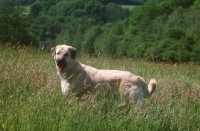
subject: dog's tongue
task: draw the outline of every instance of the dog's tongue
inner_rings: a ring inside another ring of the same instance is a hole
[[[61,71],[61,67],[57,65],[58,72],[59,71]]]

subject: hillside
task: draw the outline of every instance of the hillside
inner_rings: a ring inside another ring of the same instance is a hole
[[[100,2],[106,5],[110,3],[120,4],[125,5],[141,5],[148,1],[149,0],[97,0]],[[20,0],[16,0],[16,2],[22,5],[29,5],[37,1],[38,0],[22,0],[24,1]],[[0,3],[4,1],[2,0],[0,0]]]
[[[185,0],[183,3],[182,0],[161,0],[159,1],[151,0],[140,6],[133,9],[134,10],[123,9],[120,5],[112,3],[106,4],[102,4],[104,1],[99,2],[98,0],[81,0],[67,1],[63,0],[57,1],[51,0],[47,1],[41,0],[33,3],[30,7],[30,12],[28,16],[20,16],[20,10],[12,10],[12,4],[7,4],[10,10],[5,9],[6,4],[0,8],[1,28],[0,34],[1,42],[4,43],[8,42],[17,43],[20,41],[21,44],[29,45],[30,43],[40,48],[44,45],[47,50],[53,45],[64,43],[74,46],[83,53],[95,55],[99,52],[103,55],[122,57],[142,58],[147,60],[173,62],[187,62],[189,61],[200,62],[200,39],[199,24],[200,2],[197,0]],[[3,15],[7,13],[13,15]]]

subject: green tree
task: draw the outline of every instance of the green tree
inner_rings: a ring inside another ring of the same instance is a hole
[[[41,4],[40,6],[39,2],[36,2],[30,6],[30,14],[29,15],[33,18],[37,17],[41,11],[42,9]]]
[[[106,18],[106,22],[115,22],[119,20],[122,20],[129,16],[129,10],[127,9],[122,9],[121,6],[113,3],[111,3],[107,5],[106,8],[106,12],[105,10],[106,14],[105,12]]]
[[[192,8],[195,9],[200,9],[200,0],[195,0]]]
[[[104,5],[99,2],[95,0],[90,0],[90,1],[86,3],[85,8],[86,12],[90,18],[94,19],[97,23],[104,24],[105,24],[106,20],[105,15],[105,11],[106,9]]]
[[[1,39],[2,43],[9,42],[14,43],[14,44],[19,42],[23,44],[30,44],[31,41],[34,41],[33,36],[35,35],[30,32],[29,32],[27,28],[28,26],[27,20],[27,16],[24,14],[25,10],[22,6],[20,6],[16,3],[11,0],[5,0],[0,6],[0,29],[1,27],[0,34],[0,41]]]

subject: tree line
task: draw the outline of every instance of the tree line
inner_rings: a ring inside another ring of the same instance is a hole
[[[106,5],[106,4],[113,3],[124,5],[142,5],[149,0],[99,0],[100,2]]]
[[[32,43],[37,47],[45,46],[46,47],[50,47],[57,44],[66,44],[74,46],[81,52],[86,54],[95,55],[99,52],[104,55],[121,57],[126,56],[126,57],[143,58],[148,60],[161,61],[184,62],[192,61],[199,62],[200,60],[200,32],[199,28],[200,12],[200,4],[199,0],[150,0],[146,2],[145,0],[137,0],[146,3],[131,10],[121,8],[120,4],[112,3],[107,3],[103,0],[75,0],[71,1],[61,0],[44,0],[36,1],[30,5],[30,10],[28,14],[26,14],[24,8],[19,3],[12,0],[6,0],[0,4],[0,39],[1,43],[11,42],[14,43],[20,42],[25,45]]]

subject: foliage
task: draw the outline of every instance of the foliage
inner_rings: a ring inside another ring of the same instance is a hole
[[[122,9],[121,6],[113,3],[109,4],[106,6],[106,15],[105,13],[106,17],[106,22],[112,22],[122,20],[129,16],[129,12],[128,9]]]
[[[194,61],[199,61],[198,57],[200,56],[196,54],[193,47],[199,45],[198,43],[200,35],[198,30],[197,32],[197,27],[199,24],[198,20],[199,20],[199,10],[195,8],[195,11],[192,5],[194,2],[194,7],[196,7],[196,0],[181,1],[163,0],[161,2],[153,1],[148,2],[142,6],[134,9],[131,13],[129,20],[129,25],[126,31],[122,36],[122,43],[128,39],[129,44],[125,47],[128,49],[123,49],[125,53],[117,53],[120,54],[138,58],[142,57],[150,60],[167,61],[179,62]],[[118,47],[118,51],[121,51],[120,47]],[[124,48],[125,46],[121,47]]]
[[[33,19],[31,29],[36,34],[38,34],[38,38],[43,45],[48,46],[57,43],[64,43],[72,45],[76,47],[77,49],[90,54],[94,54],[94,43],[96,38],[100,37],[102,32],[99,33],[100,27],[109,22],[114,23],[119,20],[123,20],[129,15],[129,11],[127,9],[123,9],[119,6],[115,4],[110,4],[106,6],[97,1],[91,0],[86,0],[66,1],[62,0],[58,2],[56,1],[38,1],[31,5],[31,10],[30,15]],[[98,29],[96,33],[90,30],[92,29]]]
[[[29,5],[35,2],[37,0],[15,0],[15,2],[19,3],[21,5]]]
[[[148,1],[149,0],[98,0],[104,4],[106,4],[106,5],[110,3],[113,3],[125,5],[141,5]]]
[[[29,30],[28,17],[25,13],[24,15],[25,10],[26,9],[11,0],[4,0],[0,5],[0,26],[1,30],[0,31],[0,42],[3,43],[10,42],[14,44],[20,43],[26,45],[36,40],[32,37],[36,36],[30,31]]]
[[[130,0],[126,1],[116,0],[107,1],[101,0],[75,0],[71,1],[61,0],[39,0],[30,5],[30,11],[29,15],[23,15],[23,10],[22,6],[17,6],[12,4],[4,6],[0,4],[2,6],[0,16],[0,25],[1,29],[0,33],[1,43],[11,42],[14,43],[20,42],[27,45],[32,41],[36,46],[40,47],[45,46],[48,50],[52,45],[62,44],[66,44],[74,46],[81,52],[96,56],[100,52],[104,55],[109,55],[121,57],[125,56],[137,58],[144,58],[148,60],[181,62],[193,61],[198,62],[200,57],[199,50],[200,33],[199,26],[200,13],[199,0],[148,0]],[[146,3],[131,10],[122,8],[119,4],[129,4],[132,2],[137,2]],[[18,3],[29,2],[19,0]]]

